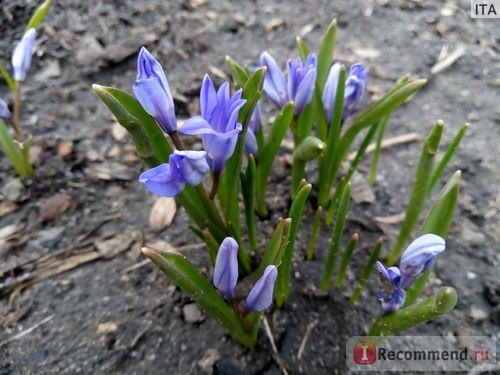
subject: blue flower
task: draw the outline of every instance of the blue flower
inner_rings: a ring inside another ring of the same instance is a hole
[[[216,257],[213,282],[217,289],[221,292],[225,299],[229,300],[233,297],[238,277],[238,263],[237,259],[238,245],[234,238],[228,237],[222,241]]]
[[[345,85],[344,99],[343,114],[343,119],[353,114],[356,106],[360,102],[366,87],[366,80],[368,75],[369,69],[363,69],[362,63],[356,63],[351,65],[348,77],[347,77]]]
[[[180,193],[183,189],[186,183],[192,186],[196,186],[203,180],[204,176],[208,173],[209,169],[206,159],[206,151],[180,151],[176,150],[169,156],[169,163],[163,163],[156,167],[142,173],[139,178],[139,181],[144,183],[149,191],[160,196],[172,197]]]
[[[3,118],[8,119],[11,115],[10,111],[6,102],[1,98],[0,99],[0,118]]]
[[[433,234],[425,234],[412,242],[402,255],[399,267],[394,267],[385,268],[383,264],[379,262],[375,264],[382,277],[382,283],[385,289],[379,293],[379,299],[382,304],[383,313],[388,313],[396,311],[404,304],[405,298],[405,290],[412,285],[419,276],[432,265],[437,255],[445,250],[445,242],[443,238]]]
[[[223,83],[217,92],[213,84],[208,75],[205,75],[202,86],[200,96],[200,100],[201,116],[196,116],[186,121],[181,130],[182,133],[190,135],[202,135],[202,140],[204,148],[207,152],[211,169],[214,173],[219,174],[223,171],[226,162],[233,153],[237,142],[238,135],[242,129],[242,125],[237,122],[239,111],[246,102],[241,96],[241,89],[230,98],[229,82]]]
[[[401,279],[400,283],[402,288],[406,289],[413,284],[418,276],[429,268],[434,262],[437,255],[445,250],[445,240],[439,236],[432,234],[425,234],[412,242],[404,252],[401,257],[399,268],[401,272]]]
[[[17,81],[24,81],[25,78],[30,65],[33,52],[33,48],[36,38],[36,31],[33,27],[25,32],[22,39],[16,47],[12,56],[12,64],[14,71],[14,79]]]
[[[136,81],[133,86],[133,90],[136,97],[145,110],[154,117],[164,132],[171,134],[177,131],[177,126],[173,98],[163,69],[157,60],[149,53],[145,47],[142,47],[138,57]]]
[[[342,118],[345,119],[353,114],[358,103],[360,102],[366,87],[366,81],[369,70],[363,68],[361,62],[351,65],[349,73],[346,79],[344,93],[344,100]],[[333,115],[335,101],[340,71],[343,65],[337,62],[330,69],[323,91],[322,100],[327,122],[331,123]]]
[[[288,101],[293,101],[295,106],[294,114],[297,116],[302,112],[307,104],[311,101],[316,78],[317,66],[317,59],[315,54],[309,54],[304,65],[299,57],[294,61],[288,60],[287,66],[288,72],[287,80],[273,57],[266,52],[260,55],[260,66],[267,66],[266,76],[264,84],[264,91],[280,110]]]
[[[249,312],[257,312],[266,310],[271,305],[273,297],[274,286],[278,273],[277,269],[274,265],[270,265],[266,267],[263,275],[256,283],[251,290],[246,300],[245,305],[245,310]]]

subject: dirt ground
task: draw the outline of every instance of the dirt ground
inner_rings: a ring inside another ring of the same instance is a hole
[[[238,2],[201,0],[177,1],[132,1],[94,0],[86,1],[56,2],[40,29],[36,52],[24,90],[23,130],[33,135],[36,172],[24,185],[17,181],[6,159],[0,154],[0,227],[11,231],[7,241],[0,244],[0,283],[14,280],[25,287],[1,291],[0,374],[104,373],[143,374],[276,374],[281,373],[263,329],[256,348],[248,350],[233,341],[216,322],[192,306],[191,300],[172,285],[139,254],[142,244],[172,245],[210,274],[206,252],[187,228],[188,220],[179,207],[171,226],[159,232],[151,231],[147,220],[155,199],[136,179],[145,166],[135,156],[132,145],[91,90],[92,82],[129,91],[135,78],[136,54],[145,44],[165,67],[180,120],[197,113],[197,98],[203,75],[208,72],[220,84],[227,76],[223,57],[228,54],[243,64],[256,65],[261,51],[268,50],[284,66],[287,58],[296,57],[295,37],[300,34],[314,51],[331,19],[338,18],[336,58],[347,63],[362,61],[370,68],[367,102],[387,91],[402,73],[429,79],[425,88],[394,114],[389,124],[387,137],[415,132],[424,137],[438,118],[446,123],[443,145],[447,145],[465,120],[472,125],[445,175],[462,170],[461,197],[444,253],[436,263],[428,294],[441,285],[452,285],[459,293],[458,305],[450,314],[405,332],[414,335],[439,334],[452,340],[461,335],[500,337],[500,189],[500,94],[500,19],[470,19],[470,1],[460,0],[254,1]],[[348,274],[347,287],[319,297],[310,286],[318,284],[331,230],[322,227],[316,261],[305,262],[303,258],[310,228],[305,224],[299,234],[294,265],[293,296],[282,310],[272,309],[266,314],[281,360],[290,373],[319,374],[346,373],[345,342],[351,336],[364,334],[378,312],[377,281],[373,275],[358,306],[348,304],[348,293],[375,238],[385,236],[387,250],[397,234],[398,226],[373,220],[404,212],[420,148],[419,141],[389,148],[382,153],[376,185],[362,190],[374,196],[352,205],[345,237],[359,231],[362,243]],[[0,3],[0,62],[8,67],[14,46],[37,1],[5,0]],[[270,189],[271,217],[259,226],[266,234],[280,216],[286,215],[287,203],[280,198],[288,185],[287,149],[282,151]],[[439,56],[460,56],[448,67],[436,69]],[[6,86],[1,85],[0,96],[11,102]],[[308,328],[311,334],[299,356],[299,349]],[[366,177],[368,162],[361,167],[361,178]],[[312,218],[313,207],[306,208],[307,222]]]

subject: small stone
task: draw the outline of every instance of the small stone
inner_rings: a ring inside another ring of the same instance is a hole
[[[212,374],[214,369],[213,368],[216,362],[220,359],[220,355],[217,349],[212,349],[212,348],[207,350],[203,356],[197,363],[197,364],[204,373],[208,374]]]
[[[468,271],[467,274],[467,279],[469,280],[473,280],[477,278],[477,274],[471,271]]]
[[[187,304],[182,307],[182,311],[184,318],[185,321],[190,324],[199,323],[203,322],[205,320],[205,316],[204,314],[200,309],[197,304],[193,303],[189,304]]]
[[[5,199],[6,200],[12,202],[16,202],[22,195],[24,190],[24,186],[19,178],[15,178],[13,179],[12,179],[8,182],[2,187],[1,194]]]
[[[478,322],[483,321],[488,317],[488,313],[484,310],[480,308],[475,307],[471,307],[470,312],[470,316],[474,321]]]

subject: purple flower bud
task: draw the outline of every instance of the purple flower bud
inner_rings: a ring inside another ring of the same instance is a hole
[[[160,196],[172,197],[180,193],[183,189],[186,183],[192,186],[198,185],[209,171],[209,167],[206,160],[206,152],[202,151],[180,151],[176,150],[169,156],[169,163],[163,163],[156,167],[142,173],[139,178],[139,181],[144,183],[149,191]]]
[[[311,101],[316,78],[317,59],[315,54],[310,54],[307,58],[305,66],[299,57],[295,61],[289,60],[287,64],[288,70],[288,75],[287,80],[273,57],[266,52],[263,52],[260,58],[260,66],[267,66],[266,77],[264,84],[264,91],[280,110],[288,101],[293,101],[295,106],[295,115],[299,115],[304,109],[307,104]]]
[[[270,265],[266,267],[263,275],[256,283],[251,290],[246,300],[245,305],[245,310],[249,312],[257,312],[266,310],[271,305],[273,297],[274,286],[278,273],[277,269],[274,265]]]
[[[300,114],[304,109],[306,105],[310,103],[313,94],[316,78],[317,60],[315,54],[309,54],[305,65],[303,65],[301,59],[297,58],[295,62],[288,60],[288,86],[287,84],[289,98],[294,101],[295,107],[295,115]]]
[[[235,239],[228,237],[223,240],[221,244],[216,258],[215,265],[213,282],[217,289],[221,292],[225,299],[229,300],[233,297],[238,277],[238,263],[237,259],[238,245]]]
[[[260,57],[260,65],[267,68],[264,85],[264,90],[266,94],[275,104],[280,109],[290,100],[287,93],[287,85],[285,77],[275,60],[271,55],[266,52],[263,52]]]
[[[22,39],[16,47],[12,56],[12,64],[14,71],[14,79],[17,81],[24,81],[31,62],[31,58],[33,53],[33,48],[36,38],[36,31],[33,27],[25,32]]]
[[[343,120],[353,114],[358,103],[360,102],[366,86],[366,81],[369,70],[363,68],[361,63],[358,63],[351,65],[349,73],[346,79],[344,91],[344,102],[342,116]],[[340,71],[343,65],[337,62],[330,69],[323,91],[322,100],[327,122],[331,123],[333,115],[335,101]]]
[[[400,284],[403,289],[406,289],[415,282],[417,277],[432,265],[437,255],[445,250],[445,240],[439,236],[432,234],[425,234],[412,242],[404,252],[402,255],[399,268],[401,272],[401,279]]]
[[[349,73],[345,85],[344,99],[343,114],[343,118],[346,118],[354,113],[355,108],[359,102],[360,102],[366,87],[366,80],[368,75],[369,69],[363,69],[362,63],[357,63],[352,65],[351,65]]]
[[[3,118],[8,119],[11,115],[10,111],[6,102],[1,98],[0,99],[0,118]]]
[[[137,73],[136,81],[133,86],[133,90],[136,97],[145,110],[154,117],[162,129],[169,134],[173,133],[177,130],[177,126],[173,98],[167,80],[166,76],[159,62],[149,53],[145,47],[142,47],[138,56]]]
[[[343,66],[338,62],[331,66],[323,91],[322,100],[327,122],[329,125],[332,120],[335,102],[338,83],[340,71]]]
[[[213,84],[208,75],[205,75],[202,86],[200,96],[200,102],[201,116],[196,116],[186,121],[181,130],[184,134],[195,135],[202,135],[202,140],[204,148],[207,152],[211,169],[219,175],[223,170],[226,162],[233,153],[237,142],[238,135],[242,129],[242,125],[237,122],[239,111],[246,102],[241,96],[241,89],[230,98],[229,83],[223,83],[217,92]]]

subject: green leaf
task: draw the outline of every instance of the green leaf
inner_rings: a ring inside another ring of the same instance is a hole
[[[234,60],[230,56],[226,56],[225,61],[228,69],[231,75],[233,82],[237,88],[243,87],[248,80],[250,76],[248,69],[243,68]]]
[[[30,20],[27,25],[26,30],[29,30],[30,28],[34,28],[38,27],[48,12],[50,8],[51,4],[51,0],[45,0],[35,11],[30,19]]]
[[[254,252],[258,250],[258,245],[256,236],[255,223],[254,197],[255,187],[255,171],[256,167],[255,162],[253,155],[248,156],[248,164],[245,173],[241,173],[241,184],[243,199],[245,207],[245,215],[250,246]]]
[[[278,219],[278,223],[267,248],[266,249],[263,257],[258,269],[255,274],[255,280],[258,280],[264,274],[265,268],[269,265],[273,264],[278,267],[280,265],[283,255],[284,251],[283,250],[289,239],[292,220],[290,217],[285,219]]]
[[[448,147],[440,161],[434,170],[431,179],[430,177],[429,189],[429,193],[431,191],[441,176],[445,169],[452,156],[453,156],[465,133],[469,127],[469,124],[465,123],[461,128]]]
[[[455,289],[450,287],[443,287],[437,291],[434,295],[418,303],[395,312],[378,318],[373,324],[368,334],[370,336],[390,336],[404,330],[415,326],[447,313],[452,310],[456,304],[458,299],[457,294]]]
[[[306,253],[306,260],[312,260],[314,257],[314,249],[316,242],[318,231],[319,230],[322,213],[322,207],[318,207],[313,221],[311,233],[309,238],[308,245]]]
[[[302,61],[305,62],[310,52],[309,53],[309,48],[306,43],[302,38],[298,37],[296,38],[296,42],[299,52],[300,56]]]
[[[412,95],[421,88],[422,88],[426,81],[420,80],[408,81],[404,80],[403,83],[399,84],[392,90],[382,98],[371,105],[357,116],[353,121],[351,125],[342,136],[337,143],[333,153],[333,157],[330,159],[330,176],[334,176],[337,174],[341,164],[355,139],[361,130],[377,122],[382,118],[390,114],[395,109],[401,105]],[[325,205],[328,201],[324,188],[320,201],[320,205]]]
[[[461,171],[456,171],[450,178],[441,191],[437,200],[431,209],[429,214],[424,222],[421,234],[431,233],[436,234],[444,238],[446,237],[453,218],[459,194],[459,187],[461,176]]]
[[[377,170],[379,157],[381,152],[382,144],[386,128],[387,123],[389,119],[389,115],[381,119],[379,123],[376,142],[375,147],[373,154],[371,167],[369,176],[368,181],[370,185],[374,184],[376,180]]]
[[[161,253],[155,250],[143,247],[142,251],[150,260],[158,266],[169,279],[186,293],[210,315],[216,319],[234,338],[244,345],[248,347],[254,346],[257,340],[245,330],[243,321],[229,305],[224,300],[208,280],[200,273],[198,269],[182,256],[171,253]]]
[[[325,291],[329,291],[330,283],[332,278],[337,256],[345,226],[350,203],[351,191],[351,184],[349,181],[343,190],[340,200],[335,223],[335,227],[332,236],[331,245],[329,249],[327,258],[324,269],[323,277],[319,287]]]
[[[430,193],[428,188],[433,169],[434,161],[442,134],[444,125],[442,121],[438,121],[432,131],[424,141],[423,146],[418,165],[404,220],[401,225],[399,234],[388,256],[387,261],[389,265],[394,264],[401,254],[419,218],[426,199]]]
[[[290,207],[289,216],[292,221],[291,223],[289,239],[285,246],[283,253],[281,266],[279,268],[278,276],[275,287],[275,300],[278,307],[281,307],[286,300],[288,300],[290,294],[291,274],[291,268],[292,258],[299,226],[302,220],[302,216],[306,201],[312,188],[312,185],[307,183],[303,185],[295,196]]]
[[[0,75],[3,77],[7,84],[11,92],[15,93],[16,91],[16,83],[14,80],[4,67],[0,64]]]
[[[12,140],[8,132],[7,126],[1,118],[0,121],[0,148],[5,154],[16,171],[18,175],[22,178],[24,178],[32,174],[32,167],[29,160],[29,149],[31,144],[30,140],[25,141],[22,146]]]
[[[352,235],[352,236],[348,243],[344,252],[339,270],[336,281],[336,286],[341,287],[344,281],[346,270],[347,272],[347,267],[360,236],[356,233]]]
[[[356,287],[350,299],[350,303],[354,305],[358,300],[361,295],[361,293],[369,278],[374,268],[376,262],[379,257],[383,242],[381,237],[376,243],[365,266],[362,271],[362,273],[359,279]]]
[[[319,171],[318,200],[319,206],[326,207],[328,200],[331,187],[337,171],[332,161],[336,150],[342,124],[342,115],[343,109],[346,72],[344,68],[340,69],[338,82],[333,114],[332,119],[328,133],[325,150],[322,157],[319,160]]]
[[[265,193],[267,182],[273,163],[286,132],[293,118],[294,108],[293,103],[289,102],[282,109],[280,114],[275,120],[269,131],[269,134],[262,150],[259,150],[259,158],[256,173],[256,205],[257,213],[262,217],[267,216],[267,207],[265,201]]]
[[[154,167],[168,160],[169,155],[172,153],[172,149],[164,135],[161,129],[157,124],[153,117],[146,112],[137,100],[125,92],[115,88],[102,86],[95,84],[91,86],[99,97],[115,116],[118,122],[127,129],[136,147],[137,151],[139,157],[144,160],[149,167]]]
[[[320,92],[322,92],[325,84],[326,80],[333,58],[335,43],[337,24],[336,18],[330,24],[322,40],[318,51],[317,58],[317,77],[316,82]]]

